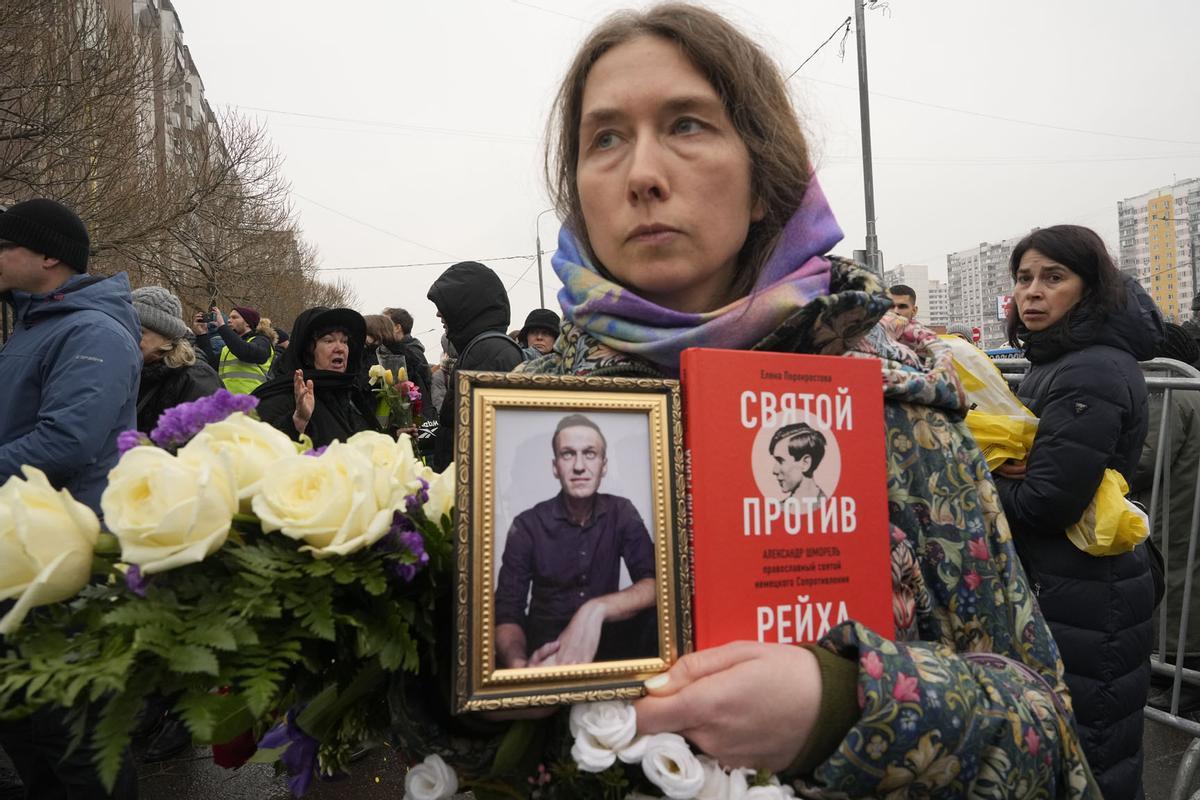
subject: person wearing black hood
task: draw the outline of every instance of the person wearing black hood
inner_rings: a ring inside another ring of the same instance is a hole
[[[361,315],[350,309],[317,307],[301,312],[292,328],[293,344],[285,351],[280,374],[252,392],[260,401],[257,411],[261,419],[295,439],[306,433],[316,447],[322,447],[336,440],[344,441],[354,434],[366,430],[380,430],[374,415],[374,399],[370,390],[360,378],[357,367],[361,360],[365,337],[365,322]]]
[[[1012,346],[1022,346],[1032,365],[1019,388],[1018,397],[1039,419],[1036,437],[1025,462],[1002,464],[995,472],[998,491],[1019,555],[1061,653],[1085,754],[1106,800],[1141,798],[1143,709],[1149,688],[1153,612],[1157,587],[1146,545],[1120,555],[1094,557],[1075,547],[1064,532],[1082,517],[1109,467],[1132,480],[1148,429],[1147,389],[1137,362],[1154,356],[1164,335],[1164,323],[1153,301],[1136,281],[1121,276],[1097,233],[1079,226],[1060,225],[1033,231],[1013,251],[1009,267],[1015,283],[1008,330]]]
[[[446,329],[447,336],[459,353],[455,368],[449,377],[449,387],[455,386],[455,374],[458,370],[509,371],[525,361],[520,346],[506,335],[510,320],[510,304],[503,284],[492,270],[480,263],[468,261],[455,264],[446,270],[432,285],[427,296],[435,305]],[[438,434],[434,449],[433,468],[441,472],[453,461],[454,425],[456,407],[454,389],[450,388],[440,409]]]

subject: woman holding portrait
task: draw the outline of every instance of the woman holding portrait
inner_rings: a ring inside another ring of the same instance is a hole
[[[749,766],[783,772],[812,788],[854,798],[887,794],[1100,797],[1079,747],[1057,650],[1018,561],[986,463],[961,422],[967,407],[948,351],[934,333],[897,316],[876,277],[852,262],[826,255],[843,236],[815,177],[805,140],[778,70],[758,47],[716,14],[691,5],[666,5],[611,17],[589,36],[568,71],[557,100],[547,175],[564,225],[554,261],[566,323],[553,352],[522,367],[528,373],[677,377],[681,350],[696,346],[877,358],[884,386],[896,641],[888,641],[858,623],[843,623],[812,648],[741,642],[684,656],[670,671],[647,682],[650,694],[637,703],[639,732],[676,731],[727,766]]]

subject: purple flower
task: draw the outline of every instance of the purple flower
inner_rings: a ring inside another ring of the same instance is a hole
[[[128,589],[136,595],[144,598],[146,595],[147,578],[144,578],[138,565],[134,564],[129,566],[125,574],[125,581]]]
[[[394,563],[392,569],[393,573],[405,582],[411,582],[417,574],[429,561],[429,554],[425,551],[423,538],[418,531],[407,531],[396,535],[401,546],[412,557],[412,561],[407,560]]]
[[[258,399],[250,395],[233,394],[224,388],[213,395],[176,406],[164,412],[160,417],[157,425],[150,435],[153,442],[164,448],[175,448],[183,445],[203,429],[205,425],[221,421],[236,412],[249,412],[257,406]]]
[[[119,454],[123,455],[130,450],[138,446],[152,444],[151,440],[143,434],[135,430],[128,430],[119,434],[117,438],[117,445]]]
[[[328,446],[317,447],[304,452],[303,455],[315,457],[320,457],[326,450]]]
[[[395,576],[406,582],[411,582],[417,574],[429,561],[429,556],[424,547],[424,540],[409,517],[402,512],[396,511],[393,518],[393,524],[388,534],[375,545],[376,549],[382,552],[399,553],[401,559],[392,562],[388,567]]]
[[[424,478],[419,478],[422,487],[415,493],[405,498],[406,509],[409,514],[413,514],[429,500],[429,484]]]
[[[287,746],[280,759],[291,776],[288,782],[289,789],[297,796],[302,796],[308,789],[317,766],[318,741],[301,730],[295,719],[302,708],[288,710],[286,721],[278,724],[266,733],[258,743],[258,749],[275,749]]]

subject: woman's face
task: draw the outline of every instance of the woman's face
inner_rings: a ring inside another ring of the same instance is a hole
[[[349,346],[347,334],[340,331],[332,331],[318,338],[314,344],[313,355],[314,367],[319,370],[326,370],[338,372],[345,372],[348,366]]]
[[[672,42],[645,35],[613,48],[598,60],[589,73],[582,95],[577,186],[588,237],[595,255],[614,278],[659,305],[685,312],[710,311],[728,302],[738,254],[745,241],[750,224],[764,216],[751,191],[750,155],[713,87]]]
[[[1067,267],[1031,248],[1024,253],[1019,263],[1015,281],[1014,299],[1021,321],[1028,330],[1034,332],[1045,330],[1061,320],[1082,298],[1085,288],[1084,279]]]
[[[163,348],[171,343],[169,339],[157,332],[143,327],[139,344],[144,364],[151,364],[161,360],[164,355]]]

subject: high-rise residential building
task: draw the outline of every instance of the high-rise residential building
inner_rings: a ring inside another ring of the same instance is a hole
[[[928,284],[928,299],[923,307],[921,315],[928,324],[934,326],[947,326],[950,322],[950,311],[948,285],[935,279],[929,279]]]
[[[138,35],[151,56],[161,68],[161,73],[155,77],[153,93],[142,99],[145,134],[154,138],[156,155],[160,168],[164,169],[185,155],[189,134],[202,133],[214,141],[219,139],[216,117],[204,96],[204,85],[183,37],[183,27],[178,13],[170,0],[123,0],[129,10]],[[108,0],[111,5],[122,0]]]
[[[1118,202],[1119,242],[1119,268],[1126,274],[1137,278],[1169,320],[1178,322],[1191,318],[1190,301],[1200,285],[1200,178],[1191,178]]]
[[[1006,343],[1005,318],[1006,305],[1010,297],[1013,283],[1009,269],[1009,261],[1012,251],[1025,234],[995,243],[984,242],[975,247],[949,254],[947,258],[949,322],[963,323],[981,330],[981,344],[985,347],[1000,347]]]

